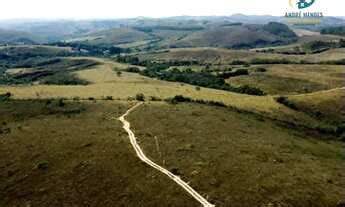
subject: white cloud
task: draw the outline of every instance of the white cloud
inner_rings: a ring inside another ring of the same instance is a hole
[[[139,16],[158,17],[186,15],[198,16],[207,15],[230,15],[235,13],[252,14],[263,14],[281,16],[285,11],[290,10],[288,0],[2,0],[0,7],[0,19],[41,18],[73,18],[77,19],[94,18],[112,18],[135,17]],[[343,11],[344,6],[341,0],[316,0],[315,4],[310,10],[323,12],[329,16],[340,16],[345,15]]]

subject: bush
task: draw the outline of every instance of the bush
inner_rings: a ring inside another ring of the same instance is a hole
[[[280,96],[280,97],[275,98],[276,101],[281,104],[289,108],[294,110],[298,110],[297,106],[291,101],[287,99],[289,98],[285,97]]]
[[[64,100],[62,99],[58,99],[57,104],[57,106],[61,107],[65,106]]]
[[[59,73],[52,75],[45,78],[41,81],[42,84],[53,85],[88,85],[89,83],[88,81],[80,79],[73,74],[67,73]]]
[[[237,69],[237,70],[229,72],[225,72],[219,75],[220,77],[224,79],[229,79],[227,78],[233,77],[245,75],[249,75],[249,73],[247,69]]]
[[[156,78],[167,81],[187,83],[193,85],[201,87],[206,87],[215,89],[235,92],[239,93],[243,93],[251,95],[260,95],[258,96],[264,95],[264,92],[257,88],[253,88],[249,86],[237,87],[232,86],[226,83],[224,79],[225,75],[222,77],[214,75],[208,72],[195,72],[193,71],[165,70],[167,65],[161,64],[152,66],[140,72],[141,75],[147,76],[152,78]],[[234,72],[229,72],[229,74],[242,75],[249,74],[247,69],[240,69]]]
[[[185,97],[181,95],[177,95],[171,98],[165,99],[165,101],[172,104],[176,104],[185,102],[196,103],[208,105],[222,107],[226,107],[226,106],[223,102],[213,101],[208,101],[200,99],[194,100],[188,97]]]
[[[316,127],[316,131],[317,129],[320,133],[327,134],[334,134],[332,135],[336,134],[336,129],[337,131],[336,127],[333,126],[320,124],[320,125]]]
[[[106,95],[105,100],[113,100],[113,97],[111,96],[107,96]]]
[[[288,60],[289,59],[267,59],[255,58],[251,60],[251,64],[261,64],[259,65],[268,64],[295,64],[296,62]]]
[[[265,94],[266,93],[261,90],[261,89],[249,86],[250,85],[243,85],[245,86],[241,86],[237,88],[236,89],[235,91],[239,93],[251,95],[260,96],[264,96]]]
[[[268,70],[266,68],[260,67],[258,68],[256,68],[255,71],[258,72],[265,72]]]
[[[42,170],[47,170],[48,168],[49,162],[47,161],[43,161],[37,164],[37,169]]]
[[[345,27],[343,26],[339,26],[335,27],[328,27],[324,28],[321,30],[321,34],[327,34],[338,35],[345,36]]]
[[[242,66],[245,67],[250,67],[250,64],[248,63],[246,63]]]
[[[341,125],[337,126],[336,132],[339,136],[340,135],[344,134],[345,136],[345,123],[342,124],[339,124]]]
[[[150,96],[150,101],[162,101],[162,99],[158,97],[152,96]]]
[[[4,94],[0,94],[0,101],[8,101],[12,95],[10,92],[8,92]]]
[[[137,67],[130,67],[126,69],[126,72],[137,73],[141,72],[139,71],[141,70]]]
[[[122,72],[121,71],[117,71],[116,73],[119,78],[122,74]]]
[[[250,63],[240,60],[233,60],[231,63],[231,65],[243,65],[248,64]]]
[[[191,102],[192,100],[190,98],[182,96],[183,95],[177,95],[172,98],[169,98],[164,101],[166,101],[172,104],[176,104],[182,102]]]
[[[135,100],[136,99],[138,101],[145,101],[145,95],[141,93],[140,94],[136,94]]]

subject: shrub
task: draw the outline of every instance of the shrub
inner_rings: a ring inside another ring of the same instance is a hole
[[[248,64],[250,63],[240,60],[233,60],[231,63],[231,65],[243,65]]]
[[[113,100],[113,97],[111,96],[107,96],[106,95],[105,100]]]
[[[169,98],[164,101],[166,101],[172,104],[176,104],[182,102],[191,102],[192,100],[190,98],[182,96],[183,95],[177,95],[172,98]]]
[[[195,89],[198,91],[202,90],[201,89],[198,85]]]
[[[45,106],[46,105],[47,106],[52,104],[52,100],[50,99],[46,100]]]
[[[342,124],[339,124],[341,125],[337,126],[336,132],[339,136],[340,135],[344,134],[345,136],[345,123]]]
[[[138,94],[137,93],[135,99],[138,101],[145,101],[145,95],[141,93]]]
[[[210,101],[199,99],[194,100],[188,97],[184,97],[183,95],[177,95],[171,98],[165,99],[165,101],[172,104],[176,104],[184,102],[187,102],[196,103],[208,105],[222,107],[226,107],[226,106],[223,102],[215,101]]]
[[[259,65],[266,64],[293,64],[296,62],[292,61],[291,61],[287,59],[265,59],[255,58],[251,60],[251,64],[261,64]]]
[[[158,97],[152,96],[150,96],[150,101],[161,101],[162,99]]]
[[[257,88],[249,87],[251,86],[236,87],[232,86],[225,82],[224,77],[225,79],[226,75],[218,76],[211,74],[213,73],[205,72],[182,71],[174,70],[168,71],[164,69],[164,65],[150,67],[140,72],[141,75],[147,76],[152,78],[156,78],[167,81],[187,83],[193,85],[201,87],[205,87],[222,90],[230,91],[240,93],[246,93],[250,95],[260,95],[258,96],[264,95],[264,92]],[[247,69],[240,69],[233,72],[229,72],[229,74],[234,75],[242,75],[249,74]]]
[[[141,70],[137,67],[130,67],[126,69],[126,72],[137,73],[141,72],[139,71]]]
[[[259,67],[254,70],[257,72],[266,72],[267,70],[268,69],[261,67]]]
[[[245,86],[241,86],[237,88],[236,89],[235,91],[239,93],[246,94],[250,95],[261,96],[265,95],[265,91],[264,93],[261,89],[254,87],[252,87],[248,85],[243,85]]]
[[[62,99],[58,99],[57,104],[57,106],[61,107],[65,106],[64,100]]]
[[[122,74],[122,72],[121,71],[117,71],[116,73],[119,78]]]
[[[49,165],[48,161],[41,161],[43,162],[39,162],[37,165],[37,169],[42,170],[47,170],[48,168],[48,163]]]
[[[245,67],[250,67],[250,64],[248,63],[246,63],[242,66]]]
[[[294,110],[298,110],[297,106],[291,101],[287,99],[289,98],[285,97],[280,96],[280,97],[275,98],[276,101],[281,104],[285,106]]]
[[[321,133],[328,134],[334,134],[332,135],[336,134],[336,129],[337,131],[336,127],[328,125],[321,124],[317,126],[316,129],[317,130]]]
[[[245,75],[249,75],[249,73],[247,69],[236,69],[238,70],[227,72],[225,72],[219,75],[220,77],[224,79],[229,79],[227,78],[233,77]]]
[[[8,92],[4,94],[0,94],[0,101],[5,101],[9,100],[12,95],[10,92]]]
[[[59,73],[52,75],[45,78],[41,81],[42,84],[53,85],[88,85],[89,83],[88,81],[80,79],[73,74],[67,73]]]

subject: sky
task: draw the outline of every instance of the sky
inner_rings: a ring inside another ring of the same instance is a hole
[[[204,16],[215,15],[219,16],[235,14],[239,13],[251,15],[265,15],[282,16],[288,11],[298,11],[298,9],[292,9],[289,5],[289,0],[1,0],[0,7],[0,20],[11,19],[35,19],[39,18],[50,19],[88,19],[121,18],[137,17],[141,16],[150,17],[162,17],[188,15],[189,16]],[[317,0],[309,10],[315,12],[322,12],[327,16],[345,16],[344,4],[343,0]],[[298,0],[290,0],[295,2]]]

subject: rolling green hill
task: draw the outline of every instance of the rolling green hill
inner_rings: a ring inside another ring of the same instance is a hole
[[[136,30],[132,28],[117,28],[113,29],[97,32],[91,34],[78,39],[71,40],[71,41],[76,42],[81,42],[93,45],[115,45],[126,44],[136,42],[144,41],[153,39],[153,37],[147,33],[142,31]]]
[[[38,36],[33,35],[27,32],[18,31],[10,30],[6,30],[0,29],[0,44],[32,44],[41,43],[45,41],[44,38],[41,38]]]
[[[175,42],[170,45],[172,47],[214,47],[237,48],[251,48],[270,45],[277,45],[290,43],[296,41],[296,36],[294,32],[285,25],[283,24],[271,22],[271,23],[264,25],[243,25],[217,26],[208,28],[199,32],[196,32],[182,39]]]

